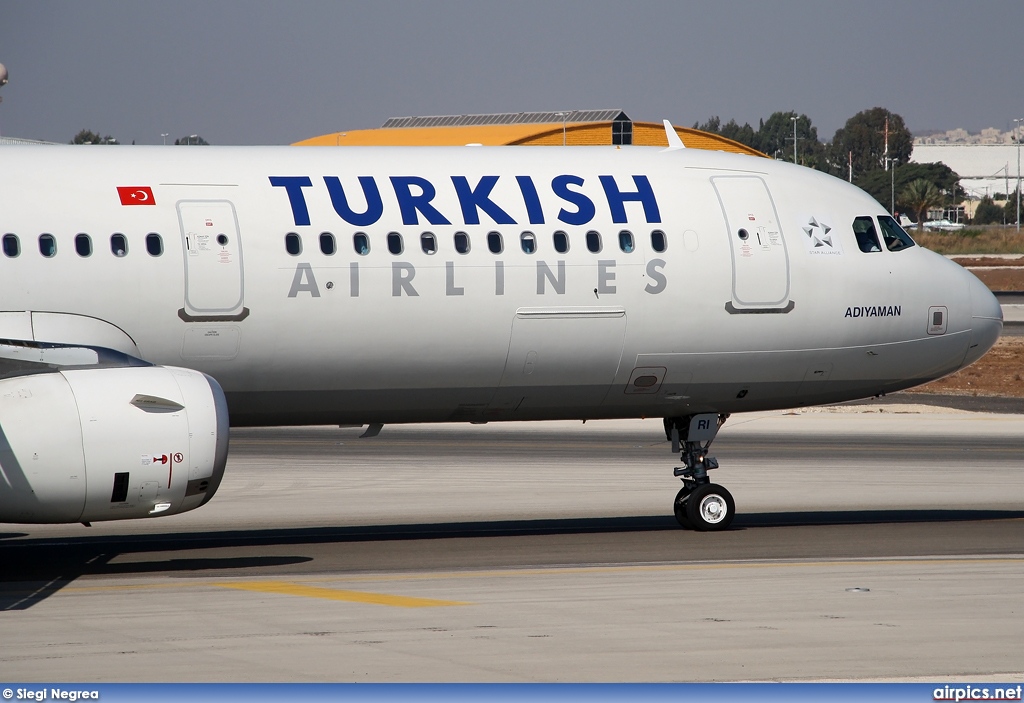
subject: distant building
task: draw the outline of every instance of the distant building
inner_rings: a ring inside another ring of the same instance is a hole
[[[656,122],[633,122],[621,109],[557,112],[537,112],[389,118],[379,129],[352,130],[329,133],[297,142],[295,146],[393,146],[534,145],[539,146],[564,145],[669,146],[664,125]],[[673,126],[686,148],[717,150],[765,157],[761,152],[719,135],[688,128]]]
[[[0,145],[38,144],[47,144],[51,145],[57,143],[51,142],[43,141],[10,137],[0,137]]]
[[[915,141],[911,161],[919,163],[941,162],[947,165],[960,176],[960,184],[970,198],[977,199],[987,196],[992,197],[998,194],[1016,193],[1017,183],[1018,146],[1014,143],[985,144],[979,143],[943,144],[922,144]]]
[[[976,134],[972,134],[959,127],[958,129],[926,134],[919,134],[914,137],[914,145],[987,144],[1015,144],[1013,131],[1002,131],[996,128],[987,128]]]

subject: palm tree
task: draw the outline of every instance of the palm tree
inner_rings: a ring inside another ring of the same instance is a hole
[[[942,203],[942,194],[935,184],[925,179],[916,179],[908,184],[900,195],[900,201],[917,215],[917,230],[923,229],[924,219],[928,210]]]

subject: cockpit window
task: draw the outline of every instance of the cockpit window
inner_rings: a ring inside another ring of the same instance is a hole
[[[867,253],[880,252],[881,248],[879,242],[874,224],[873,218],[866,216],[854,218],[853,228],[860,251]]]
[[[915,246],[915,242],[912,239],[893,218],[887,215],[883,215],[878,217],[880,228],[882,232],[883,240],[888,250],[893,251],[898,251]]]

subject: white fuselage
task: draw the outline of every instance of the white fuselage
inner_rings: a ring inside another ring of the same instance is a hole
[[[946,375],[977,359],[999,337],[999,306],[977,279],[942,257],[919,247],[861,252],[852,227],[855,218],[885,213],[875,201],[854,186],[811,170],[765,159],[702,151],[630,147],[295,148],[3,147],[0,151],[0,234],[17,237],[17,255],[0,255],[0,337],[110,347],[158,364],[196,369],[215,377],[227,394],[232,424],[348,423],[672,416],[779,408],[845,400],[903,389]],[[389,251],[389,232],[401,236],[400,253]]]

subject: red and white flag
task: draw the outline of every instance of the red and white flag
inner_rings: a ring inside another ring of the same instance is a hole
[[[155,199],[151,187],[145,186],[118,186],[117,191],[122,205],[155,205]]]

